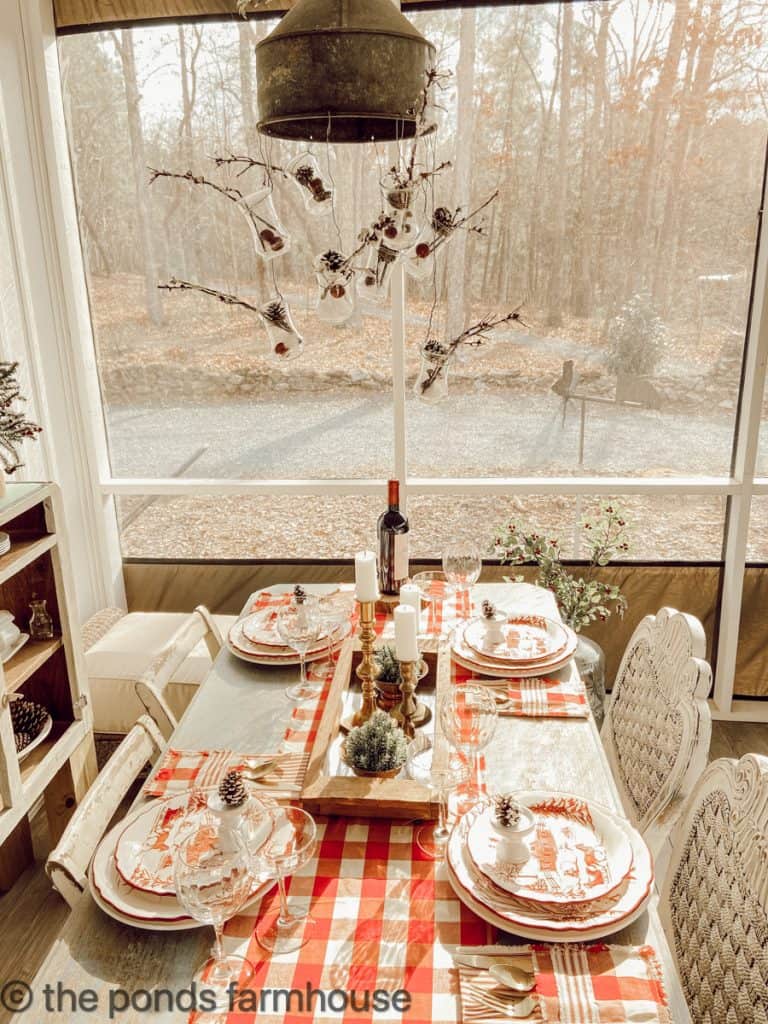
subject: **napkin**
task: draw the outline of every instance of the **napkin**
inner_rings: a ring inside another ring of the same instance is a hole
[[[503,715],[523,717],[569,717],[586,718],[589,714],[589,706],[585,688],[581,681],[570,679],[562,681],[545,677],[524,678],[511,678],[508,682],[508,695],[510,703],[499,709],[499,714]]]
[[[546,945],[472,947],[471,952],[489,955],[499,954],[529,956],[536,983],[533,995],[538,1004],[528,1020],[550,1024],[673,1024],[663,986],[661,968],[651,946],[553,944]],[[485,1006],[474,989],[500,991],[491,977],[482,969],[458,967],[464,1024],[492,1024],[497,1021],[509,1024],[509,1017]]]
[[[144,795],[150,797],[164,797],[196,788],[215,788],[229,770],[245,770],[273,757],[279,758],[277,764],[258,780],[262,785],[254,786],[254,791],[294,791],[301,788],[309,759],[308,753],[294,753],[247,755],[229,750],[211,750],[193,751],[168,748],[144,788]]]

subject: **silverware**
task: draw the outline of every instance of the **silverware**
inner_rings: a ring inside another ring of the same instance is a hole
[[[476,954],[461,952],[453,952],[453,958],[456,963],[464,966],[482,969],[487,969],[494,964],[501,963],[506,963],[512,960],[521,960],[531,964],[532,962],[530,955],[522,954],[506,954],[502,953],[496,954]]]
[[[465,984],[467,990],[480,1005],[496,1013],[515,1019],[524,1019],[530,1017],[538,1005],[538,1000],[527,995],[520,998],[486,990],[470,982]]]
[[[496,963],[491,965],[488,970],[489,975],[502,985],[514,991],[524,993],[532,991],[535,987],[535,973],[527,972],[511,964]]]

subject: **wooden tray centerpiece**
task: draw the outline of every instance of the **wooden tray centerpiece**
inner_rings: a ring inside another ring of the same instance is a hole
[[[438,812],[437,800],[426,786],[405,776],[405,772],[398,778],[358,777],[343,763],[340,750],[345,734],[341,724],[361,703],[360,685],[355,671],[363,659],[361,636],[350,636],[342,647],[311,753],[301,797],[302,803],[308,811],[316,814],[404,819],[435,818]],[[435,639],[422,644],[421,654],[429,670],[419,683],[416,696],[433,709],[431,721],[424,727],[431,735],[434,746],[433,763],[440,768],[447,760],[447,750],[441,736],[434,706],[450,684],[450,649],[440,646]]]

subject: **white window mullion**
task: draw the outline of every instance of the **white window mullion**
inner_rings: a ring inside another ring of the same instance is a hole
[[[768,350],[768,219],[763,214],[758,241],[758,257],[754,278],[754,290],[744,367],[744,379],[734,459],[733,475],[738,484],[738,491],[731,496],[725,546],[725,562],[714,695],[714,702],[720,712],[730,713],[732,705],[736,666],[751,503],[754,485]],[[768,175],[763,182],[762,211],[768,197]]]

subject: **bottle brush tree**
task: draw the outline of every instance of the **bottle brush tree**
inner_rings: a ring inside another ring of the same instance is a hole
[[[23,465],[20,455],[21,444],[27,439],[35,438],[42,428],[28,420],[23,413],[14,408],[15,403],[25,401],[21,394],[17,378],[18,362],[0,362],[0,461],[5,472],[11,474]]]

